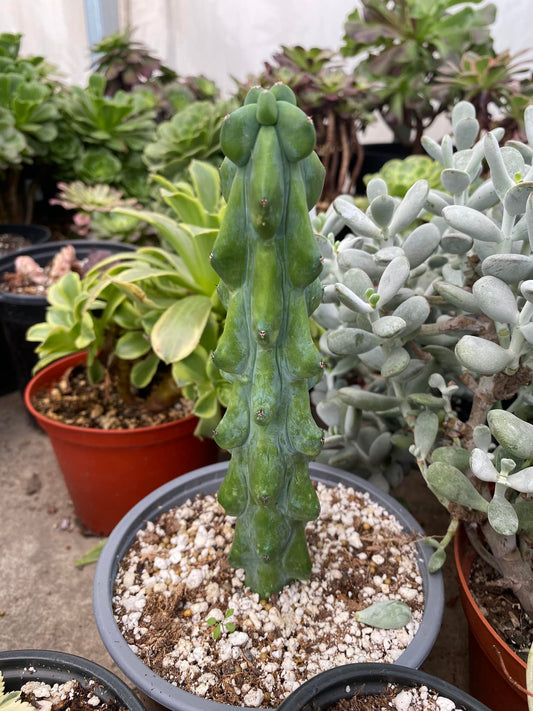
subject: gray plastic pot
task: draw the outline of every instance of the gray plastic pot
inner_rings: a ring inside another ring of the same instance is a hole
[[[145,707],[130,688],[112,672],[96,663],[81,657],[62,652],[43,650],[26,649],[22,650],[0,652],[0,667],[7,692],[19,690],[27,681],[40,681],[50,685],[61,684],[73,679],[77,681],[85,688],[91,680],[97,683],[92,689],[103,701],[117,701],[119,705],[126,708],[130,711],[145,711]]]
[[[198,469],[180,477],[154,491],[133,507],[112,531],[100,555],[95,572],[93,592],[93,608],[99,633],[109,653],[123,673],[131,680],[134,685],[154,700],[172,711],[229,711],[235,707],[203,699],[180,689],[158,676],[136,656],[124,639],[116,623],[112,609],[113,586],[119,563],[132,543],[138,530],[164,512],[199,494],[216,493],[227,470],[228,461]],[[423,619],[413,640],[396,662],[408,667],[418,668],[429,654],[439,632],[444,604],[444,587],[441,573],[429,574],[427,566],[432,550],[423,543],[417,544],[425,599]],[[426,534],[407,510],[394,499],[364,480],[342,470],[318,463],[310,463],[311,479],[329,485],[342,484],[363,492],[368,492],[375,501],[394,515],[407,531],[419,533],[421,539]]]
[[[358,698],[382,693],[390,682],[404,689],[423,686],[454,702],[456,706],[464,711],[491,711],[486,706],[463,691],[445,681],[419,670],[395,664],[362,663],[345,665],[320,673],[302,685],[295,691],[278,707],[278,711],[300,711],[304,709],[316,711],[325,711],[341,699],[349,699],[357,692]]]

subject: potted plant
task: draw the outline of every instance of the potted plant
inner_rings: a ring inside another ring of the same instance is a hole
[[[54,68],[41,57],[33,56],[24,58],[19,56],[21,34],[1,33],[0,38],[0,91],[2,98],[0,116],[0,220],[5,223],[25,224],[32,222],[35,198],[42,185],[42,166],[46,161],[52,143],[56,137],[59,114],[57,105],[58,83],[52,79]]]
[[[369,208],[365,214],[346,198],[337,198],[331,211],[316,222],[322,230],[325,299],[315,316],[325,329],[320,345],[330,360],[329,373],[316,396],[318,414],[330,428],[325,451],[350,467],[384,479],[380,465],[397,450],[410,451],[427,485],[451,514],[450,526],[441,541],[435,540],[431,569],[441,566],[461,521],[478,558],[493,568],[501,599],[508,590],[517,602],[513,614],[531,615],[532,572],[528,552],[531,529],[530,373],[531,259],[533,201],[530,145],[514,141],[500,148],[504,130],[497,128],[478,139],[479,126],[472,103],[459,102],[452,111],[453,140],[447,135],[440,144],[426,137],[421,140],[429,155],[442,164],[442,190],[430,189],[427,181],[416,181],[400,201],[389,196],[385,182],[378,178],[368,183]],[[500,707],[525,700],[509,683],[493,645],[482,642],[474,628],[477,645],[471,647],[472,693],[485,702]],[[525,662],[510,654],[503,663],[511,675],[515,666],[524,688]],[[353,233],[335,245],[331,234],[346,224]],[[529,143],[533,138],[533,111],[527,107],[524,120]],[[511,650],[501,639],[497,642],[503,656]],[[432,221],[419,223],[418,216],[433,213]],[[506,686],[514,701],[499,695]],[[486,656],[479,661],[474,654],[478,647]],[[460,562],[466,580],[470,571]],[[367,443],[380,441],[370,452]],[[466,548],[459,538],[457,552]],[[486,676],[489,663],[495,673]],[[490,170],[483,175],[483,160]]]
[[[175,113],[194,101],[213,101],[219,99],[219,90],[215,83],[204,76],[181,77],[158,59],[141,43],[132,39],[132,28],[128,27],[105,37],[91,48],[92,52],[96,57],[93,63],[94,72],[103,75],[106,80],[105,94],[112,96],[118,91],[131,91],[139,88],[154,93],[158,101],[156,121],[159,122],[169,119]]]
[[[395,709],[424,708],[423,704],[433,703],[435,709],[460,709],[464,711],[489,711],[488,707],[458,688],[422,671],[399,665],[383,665],[368,663],[347,665],[323,672],[307,682],[289,696],[279,707],[280,711],[297,711],[311,707],[319,711],[325,711],[343,700],[353,703],[365,704],[364,709],[383,708],[384,703],[393,704]]]
[[[458,60],[467,51],[493,54],[490,26],[494,21],[495,7],[490,3],[478,9],[477,4],[460,0],[441,0],[421,6],[416,0],[395,0],[390,3],[383,0],[363,0],[360,8],[354,10],[347,18],[343,45],[340,50],[343,56],[355,59],[354,73],[371,85],[372,107],[392,131],[392,142],[364,145],[365,161],[362,168],[362,175],[377,172],[386,161],[405,157],[411,153],[422,153],[421,140],[423,134],[439,115],[449,110],[454,100],[465,96],[453,96],[442,87],[437,98],[434,94],[435,81],[446,61]]]
[[[306,674],[315,674],[323,663],[332,666],[356,647],[352,623],[368,625],[357,653],[366,657],[391,652],[389,662],[399,658],[416,667],[428,653],[439,627],[443,582],[404,557],[407,532],[414,531],[415,540],[423,534],[405,509],[363,482],[330,467],[310,465],[319,494],[309,478],[309,460],[320,451],[323,433],[311,416],[308,388],[322,373],[322,360],[310,334],[309,316],[320,301],[321,260],[308,214],[322,190],[324,171],[314,150],[315,136],[312,123],[296,105],[294,94],[286,85],[276,84],[271,90],[251,89],[242,107],[225,119],[220,140],[227,156],[222,167],[222,185],[228,203],[224,219],[211,253],[211,265],[221,277],[218,293],[227,310],[226,322],[212,359],[232,385],[226,411],[214,434],[220,448],[231,450],[231,461],[194,471],[154,492],[130,511],[112,532],[99,558],[94,585],[94,606],[98,629],[110,653],[127,676],[166,708],[204,708],[205,696],[247,706],[274,704]],[[372,541],[382,540],[392,510],[399,526],[389,530],[397,545],[394,562],[423,580],[424,612],[415,610],[418,594],[412,589],[404,596],[387,588],[404,576],[372,576],[386,555],[362,555],[376,590],[369,584],[354,607],[349,607],[357,564],[353,559],[358,534],[345,543],[350,561],[344,569],[324,576],[319,548],[333,567],[344,557],[339,548],[326,556],[328,534],[342,547],[332,530],[342,530],[341,537],[373,528]],[[314,569],[308,551],[304,527],[319,514],[321,495],[325,512],[317,525]],[[420,541],[410,551],[421,561],[429,551]],[[337,647],[330,629],[353,640]],[[335,616],[334,599],[339,596],[349,603]],[[218,506],[236,518],[235,533]],[[315,650],[306,662],[304,651],[309,644]],[[411,637],[416,615],[421,626]],[[175,687],[186,682],[193,693]]]
[[[31,377],[31,371],[37,361],[33,346],[26,341],[26,332],[28,328],[44,319],[47,305],[47,285],[57,281],[64,272],[72,268],[82,271],[87,264],[93,264],[95,259],[102,259],[110,254],[134,249],[133,247],[115,242],[103,242],[87,240],[75,242],[64,241],[36,243],[19,250],[0,256],[0,320],[4,337],[14,370],[14,378],[10,384],[13,390],[18,388],[22,393]]]
[[[220,417],[220,401],[225,401],[222,381],[208,355],[215,347],[224,310],[215,294],[216,277],[207,260],[218,230],[218,214],[223,211],[217,171],[204,163],[191,166],[191,176],[197,189],[165,183],[165,200],[179,212],[185,205],[197,221],[210,219],[210,225],[202,227],[177,221],[163,214],[132,210],[131,214],[158,227],[168,248],[147,247],[107,259],[81,279],[69,273],[48,291],[49,306],[45,322],[32,326],[27,335],[29,342],[37,342],[38,371],[26,389],[25,402],[33,415],[49,435],[81,521],[96,533],[107,533],[130,507],[152,489],[191,468],[215,461],[218,452],[210,438],[203,441],[195,437],[210,436]],[[105,400],[81,410],[75,393],[51,401],[48,392],[67,369],[86,361],[86,374],[90,387],[85,396],[98,392]],[[175,455],[178,441],[181,453],[177,461]],[[41,395],[46,407],[37,406]],[[107,403],[116,411],[113,417]],[[70,355],[69,361],[57,360]],[[113,397],[108,393],[113,383]]]
[[[131,711],[143,711],[144,707],[132,690],[120,679],[109,670],[89,660],[68,653],[44,650],[0,651],[0,706],[5,704],[14,711],[35,708],[30,702],[23,700],[27,697],[24,691],[20,693],[21,688],[30,682],[29,687],[36,683],[52,687],[75,683],[71,698],[75,697],[80,709],[100,708],[104,704],[109,704],[111,708],[124,709]],[[31,694],[31,688],[27,688],[27,693]]]

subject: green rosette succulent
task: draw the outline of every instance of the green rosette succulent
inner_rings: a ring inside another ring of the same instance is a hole
[[[318,278],[323,266],[308,214],[320,195],[325,172],[314,150],[316,138],[313,124],[297,106],[294,94],[286,85],[278,84],[268,91],[256,87],[248,93],[243,106],[226,118],[221,131],[221,144],[226,157],[222,167],[223,188],[228,205],[211,257],[211,264],[220,277],[219,294],[228,309],[225,327],[212,359],[233,386],[228,408],[214,435],[218,444],[233,455],[217,498],[229,515],[237,516],[234,539],[229,557],[230,565],[245,569],[247,585],[265,599],[294,579],[308,579],[312,569],[305,536],[305,524],[319,515],[319,500],[309,478],[308,461],[321,451],[323,434],[311,415],[308,388],[321,376],[322,364],[310,332],[309,316],[319,304],[322,292]]]

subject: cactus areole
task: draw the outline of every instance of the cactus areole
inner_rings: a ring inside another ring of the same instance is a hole
[[[324,170],[315,152],[315,131],[311,120],[297,107],[293,92],[281,83],[268,90],[254,88],[248,93],[243,106],[225,118],[220,139],[226,157],[221,169],[223,190],[228,206],[211,257],[211,264],[221,279],[218,295],[227,308],[226,325],[212,359],[233,385],[229,406],[214,435],[218,444],[233,455],[217,498],[228,514],[237,517],[229,564],[245,570],[245,583],[264,600],[294,579],[308,579],[312,568],[305,536],[305,524],[319,515],[319,500],[310,480],[308,462],[322,450],[323,432],[312,419],[308,390],[322,374],[321,357],[312,340],[308,318],[321,301],[320,271],[323,266],[308,214],[323,190]]]

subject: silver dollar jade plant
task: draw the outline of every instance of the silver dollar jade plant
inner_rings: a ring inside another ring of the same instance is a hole
[[[251,89],[243,106],[227,117],[222,126],[221,145],[226,156],[221,171],[223,192],[228,205],[211,257],[211,264],[220,277],[219,297],[227,309],[226,325],[213,356],[214,362],[232,384],[232,392],[226,413],[215,431],[215,441],[233,455],[217,498],[228,514],[238,517],[229,560],[234,567],[245,568],[245,583],[265,600],[291,580],[309,578],[311,566],[305,535],[305,524],[319,515],[319,501],[309,476],[308,462],[322,448],[323,432],[315,423],[310,410],[309,389],[322,375],[322,358],[311,337],[309,316],[320,303],[322,290],[318,279],[323,265],[308,214],[323,190],[324,170],[315,152],[315,131],[312,123],[297,106],[292,90],[280,83],[269,90]]]
[[[398,483],[405,468],[406,449],[412,454],[428,486],[452,515],[449,528],[440,542],[433,540],[432,570],[444,564],[445,550],[462,519],[478,552],[498,570],[502,584],[512,589],[529,615],[533,617],[533,581],[531,551],[533,540],[533,394],[531,379],[533,332],[533,105],[524,112],[528,144],[512,141],[500,147],[503,131],[498,129],[480,137],[473,105],[460,101],[452,111],[453,134],[438,143],[426,136],[422,141],[427,153],[442,165],[442,190],[431,189],[425,180],[416,181],[401,200],[390,196],[384,181],[376,178],[367,185],[368,209],[364,212],[351,198],[340,195],[326,213],[314,219],[323,260],[324,299],[314,316],[324,329],[320,345],[328,364],[323,382],[313,391],[318,413],[329,429],[322,456],[384,483]],[[334,241],[342,226],[352,232],[339,241]]]

